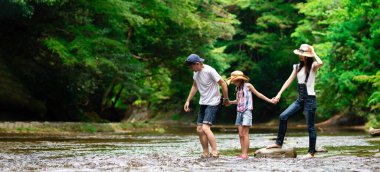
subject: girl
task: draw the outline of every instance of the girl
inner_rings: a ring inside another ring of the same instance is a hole
[[[314,123],[315,119],[316,103],[316,98],[314,90],[315,78],[317,70],[324,64],[317,55],[314,50],[312,46],[306,44],[302,44],[299,49],[292,51],[299,56],[300,62],[299,64],[293,64],[293,71],[290,76],[284,84],[281,89],[273,100],[277,102],[279,101],[282,93],[288,88],[291,83],[297,75],[298,85],[297,87],[298,91],[298,97],[296,101],[287,108],[284,112],[280,114],[280,118],[279,129],[277,139],[275,144],[267,146],[267,148],[280,148],[282,147],[287,127],[287,122],[288,118],[294,115],[297,111],[302,110],[304,115],[306,119],[309,136],[309,148],[308,153],[304,158],[310,158],[314,157],[315,152],[316,138],[316,133]]]
[[[236,100],[228,102],[231,104],[237,104],[237,116],[235,125],[238,125],[239,137],[242,151],[241,155],[236,158],[241,159],[248,159],[249,141],[249,130],[252,125],[252,112],[253,108],[252,101],[252,92],[258,97],[266,101],[272,103],[276,102],[270,99],[269,99],[254,88],[252,84],[248,83],[249,79],[243,72],[239,71],[235,71],[231,73],[231,77],[227,79],[227,84],[233,83],[236,87]]]

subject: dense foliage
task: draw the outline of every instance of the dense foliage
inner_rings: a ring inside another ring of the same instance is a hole
[[[370,120],[370,124],[374,126],[379,125],[380,82],[379,78],[380,46],[380,0],[348,0],[334,1],[312,0],[307,1],[265,0],[175,0],[91,0],[6,0],[0,2],[0,90],[1,120],[24,120],[105,121],[119,121],[128,117],[139,109],[144,109],[159,118],[166,113],[173,119],[179,119],[183,113],[182,108],[192,83],[192,74],[183,63],[186,56],[192,53],[198,53],[225,78],[234,70],[242,70],[251,78],[251,82],[257,90],[270,98],[275,96],[291,72],[291,67],[299,59],[291,52],[302,43],[312,44],[325,64],[318,73],[316,86],[318,97],[318,119],[326,119],[336,114],[354,115]],[[291,87],[284,95],[278,107],[255,98],[255,111],[257,121],[265,121],[275,119],[281,111],[296,98],[295,88]],[[226,109],[220,119],[227,123],[234,119],[234,106]],[[230,98],[234,99],[233,86],[229,86]],[[198,100],[194,100],[192,106],[196,110]]]
[[[40,103],[44,107],[32,110],[43,119],[52,120],[87,120],[98,117],[110,120],[120,120],[125,110],[135,105],[148,104],[158,104],[167,99],[175,93],[170,89],[172,76],[180,70],[183,63],[180,58],[192,52],[207,53],[206,47],[210,46],[218,38],[231,38],[235,29],[230,25],[234,22],[233,17],[224,11],[221,4],[216,2],[190,1],[170,1],[148,0],[135,1],[113,0],[87,1],[78,0],[14,1],[1,1],[1,57],[9,70],[20,82],[34,100]],[[8,93],[12,97],[17,97],[12,93]],[[12,83],[6,88],[13,88]]]
[[[306,16],[302,19],[292,36],[296,38],[297,42],[309,42],[313,44],[323,58],[326,64],[321,70],[319,74],[318,90],[320,94],[319,109],[320,114],[327,117],[340,112],[368,117],[379,126],[379,109],[375,107],[379,104],[379,75],[374,75],[379,72],[380,54],[380,14],[379,1],[367,0],[354,0],[332,1],[314,0],[307,3],[303,3],[297,4],[301,14]],[[368,81],[362,77],[354,77],[360,75],[373,75]],[[361,84],[356,81],[368,82],[373,84]]]

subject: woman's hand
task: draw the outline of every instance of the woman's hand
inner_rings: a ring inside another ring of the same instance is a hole
[[[309,50],[310,49],[312,54],[315,54],[314,48],[311,46],[309,46]]]
[[[272,100],[276,102],[276,104],[280,101],[281,95],[279,94],[277,94],[276,97],[273,97]]]
[[[278,100],[280,100],[281,96],[281,94],[277,94],[275,98]]]
[[[275,104],[277,104],[279,102],[273,98],[271,100],[270,98],[270,103]]]
[[[276,104],[279,102],[277,99],[276,100],[274,96],[271,100],[271,103]]]

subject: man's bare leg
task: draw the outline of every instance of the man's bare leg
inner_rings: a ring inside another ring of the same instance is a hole
[[[218,156],[218,153],[216,145],[216,140],[214,135],[210,128],[210,125],[206,124],[203,124],[202,127],[203,131],[207,137],[208,141],[209,142],[212,149],[212,152],[213,156]]]
[[[208,147],[208,141],[209,143],[207,136],[203,130],[201,125],[200,125],[198,126],[197,127],[197,132],[199,136],[199,138],[203,151],[203,157],[208,157],[211,155],[209,155],[210,153]]]

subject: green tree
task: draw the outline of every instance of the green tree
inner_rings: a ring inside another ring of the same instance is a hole
[[[96,0],[92,1],[56,0],[23,0],[19,1],[7,0],[1,1],[0,14],[0,20],[1,24],[0,53],[6,64],[27,89],[33,97],[45,103],[46,111],[42,118],[46,120],[120,120],[124,115],[124,110],[134,108],[134,104],[143,104],[150,107],[155,107],[170,96],[176,93],[183,92],[183,87],[179,87],[174,90],[170,88],[171,84],[181,82],[182,78],[178,79],[173,76],[182,65],[183,58],[190,53],[210,51],[212,43],[219,38],[225,39],[231,37],[234,32],[233,17],[223,9],[222,1],[182,1],[140,0],[135,1],[119,0]]]
[[[301,3],[298,5],[301,14],[305,15],[305,17],[292,35],[299,42],[305,42],[313,45],[322,58],[326,65],[320,70],[317,91],[320,95],[319,108],[318,110],[323,117],[329,117],[337,113],[344,112],[363,116],[367,116],[370,110],[366,105],[366,101],[371,94],[370,84],[365,85],[355,82],[354,77],[360,75],[373,75],[378,71],[379,65],[380,50],[379,45],[379,20],[380,14],[379,1],[359,0],[329,1],[315,0],[311,0],[306,3]]]
[[[367,116],[368,118],[367,128],[372,127],[380,127],[380,114],[379,116],[380,110],[380,71],[379,71],[374,75],[370,76],[364,75],[354,77],[354,80],[364,83],[368,83],[372,85],[371,89],[372,91],[372,93],[368,100],[367,106],[371,107],[370,112]]]
[[[296,26],[297,22],[302,17],[297,15],[296,2],[289,2],[281,0],[270,1],[260,0],[240,0],[231,2],[227,9],[236,16],[240,23],[237,27],[237,31],[232,41],[227,41],[221,40],[215,45],[227,55],[230,66],[224,74],[228,75],[235,70],[240,70],[250,77],[250,81],[258,91],[270,98],[275,96],[280,88],[292,71],[292,64],[297,63],[298,58],[292,52],[296,46],[290,36]],[[266,121],[278,116],[281,110],[295,98],[295,92],[289,91],[284,94],[290,94],[290,96],[284,95],[279,108],[269,104],[259,99],[254,96],[254,114],[258,114],[255,120],[262,121]],[[228,111],[225,117],[225,121],[231,121],[235,117]],[[234,99],[233,86],[230,86],[230,97]],[[235,107],[228,109],[232,111]]]

